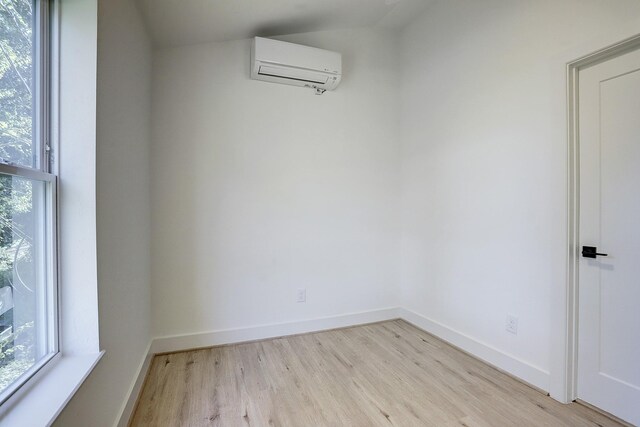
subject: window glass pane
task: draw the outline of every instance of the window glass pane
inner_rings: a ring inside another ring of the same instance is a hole
[[[47,294],[46,286],[48,273],[45,251],[47,244],[45,189],[48,184],[19,177],[0,174],[0,393],[37,362],[51,351],[51,340],[47,322],[51,296]]]
[[[13,163],[24,166],[35,167],[37,150],[34,135],[34,122],[33,118],[35,85],[34,80],[34,41],[33,34],[35,6],[33,0],[0,0],[0,161],[7,163]]]

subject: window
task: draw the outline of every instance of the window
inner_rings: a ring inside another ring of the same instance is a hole
[[[57,353],[56,237],[56,176],[52,174],[49,142],[49,63],[49,0],[0,0],[0,403],[5,400]]]

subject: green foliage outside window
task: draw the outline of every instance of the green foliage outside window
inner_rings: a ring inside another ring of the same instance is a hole
[[[0,0],[0,161],[30,167],[34,167],[33,116],[34,104],[33,83],[34,76],[33,57],[33,35],[34,3],[30,0]],[[24,229],[20,219],[32,212],[32,189],[29,180],[16,179],[6,175],[0,175],[0,288],[11,287],[12,292],[29,292],[28,288],[16,289],[20,286],[16,281],[16,269],[20,263],[30,263],[32,243],[29,238],[30,232]],[[21,325],[13,325],[13,309],[0,316],[0,333],[5,332],[0,339],[0,391],[12,382],[34,363],[31,357],[15,357],[18,353],[24,355],[34,354],[34,321],[28,322]]]
[[[0,0],[0,158],[22,165],[29,166],[33,165],[32,113],[33,107],[33,52],[32,30],[33,24],[33,3],[29,0]]]

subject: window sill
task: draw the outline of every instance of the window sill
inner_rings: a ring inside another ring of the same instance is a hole
[[[0,419],[0,426],[50,426],[96,365],[105,352],[82,355],[75,355],[71,356],[63,355],[50,362],[51,366],[45,366],[46,372],[34,379],[33,383],[28,382],[25,386],[29,388],[24,391],[15,403],[8,401],[4,404],[9,405]]]

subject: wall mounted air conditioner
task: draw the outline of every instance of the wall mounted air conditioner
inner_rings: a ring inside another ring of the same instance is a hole
[[[341,54],[334,52],[306,46],[258,37],[254,37],[251,55],[251,78],[257,80],[312,88],[316,89],[316,93],[320,94],[327,90],[332,90],[336,88],[341,80],[342,69],[341,64]]]

